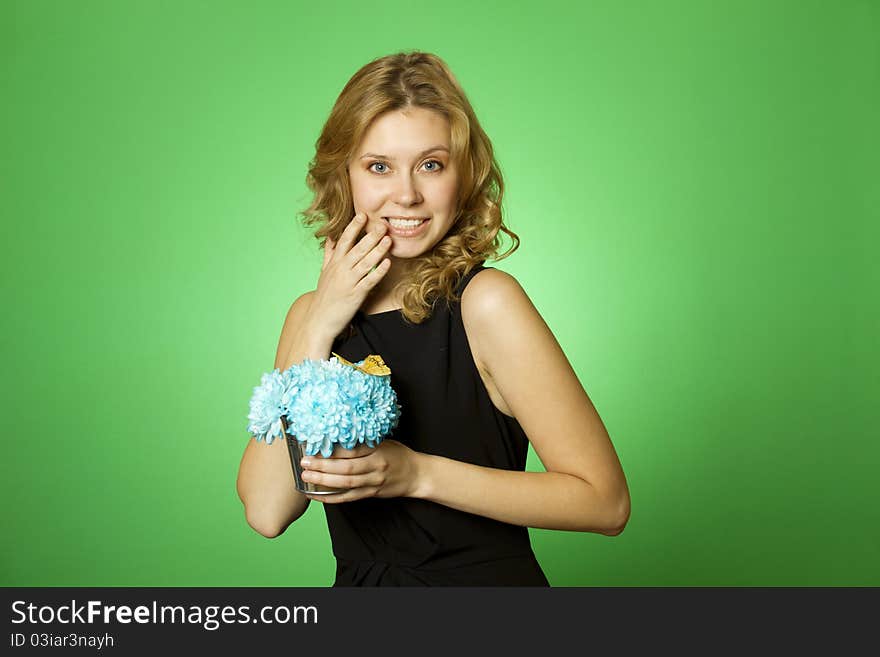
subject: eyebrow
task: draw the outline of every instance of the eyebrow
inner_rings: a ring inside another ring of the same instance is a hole
[[[449,152],[449,148],[443,145],[436,145],[421,152],[417,157],[421,157],[435,151],[444,151]],[[385,155],[366,153],[359,158],[364,159],[370,157],[377,159],[381,159],[393,161],[395,160],[395,158]]]

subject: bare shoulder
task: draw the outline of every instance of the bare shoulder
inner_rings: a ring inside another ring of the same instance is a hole
[[[474,361],[491,399],[496,408],[506,415],[519,419],[524,409],[516,407],[516,399],[521,396],[516,388],[518,382],[529,378],[529,372],[521,370],[528,358],[555,341],[544,321],[522,287],[514,276],[498,269],[485,269],[474,275],[462,293],[461,306],[462,321]],[[511,367],[519,368],[511,374]]]
[[[462,317],[467,329],[474,329],[476,337],[485,337],[482,333],[504,325],[506,320],[512,316],[535,313],[534,307],[525,291],[513,275],[497,269],[484,269],[473,276],[463,291],[461,301]]]
[[[287,355],[293,342],[294,337],[302,324],[308,312],[315,291],[308,291],[296,298],[291,305],[288,311],[282,328],[275,360],[275,367],[280,368],[283,360]]]
[[[306,313],[313,297],[316,291],[312,290],[304,293],[295,299],[288,312],[288,318],[295,318]]]
[[[498,358],[515,358],[518,350],[526,347],[535,333],[545,326],[542,318],[526,293],[515,277],[508,273],[495,269],[485,269],[474,275],[462,293],[461,306],[462,319],[475,362],[486,380],[492,378]]]

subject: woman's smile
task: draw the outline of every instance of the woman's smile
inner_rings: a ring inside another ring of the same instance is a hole
[[[394,237],[408,238],[420,236],[426,231],[430,222],[430,218],[426,218],[419,220],[404,220],[396,218],[383,217],[383,220],[389,228],[389,234]]]

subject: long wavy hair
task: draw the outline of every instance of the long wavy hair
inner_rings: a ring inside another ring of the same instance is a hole
[[[512,254],[519,246],[519,238],[502,221],[503,180],[490,140],[482,128],[464,91],[444,61],[434,54],[417,51],[405,51],[375,59],[358,70],[345,86],[336,101],[316,143],[316,153],[309,165],[306,182],[314,197],[310,206],[300,213],[307,227],[319,226],[314,233],[322,247],[328,237],[336,241],[355,214],[347,166],[372,121],[386,112],[417,107],[432,110],[446,117],[451,127],[451,157],[461,178],[455,218],[447,234],[428,252],[414,259],[410,272],[394,289],[394,295],[401,294],[404,318],[413,324],[421,323],[430,316],[438,299],[456,300],[455,290],[462,278],[475,266],[489,259],[500,260]],[[502,244],[501,232],[507,234],[513,243],[504,253],[499,254]]]

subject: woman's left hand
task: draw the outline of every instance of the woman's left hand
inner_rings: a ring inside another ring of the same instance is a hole
[[[337,446],[331,457],[307,456],[302,459],[304,481],[334,488],[351,489],[340,493],[318,494],[304,493],[310,499],[326,503],[347,502],[369,497],[412,497],[416,491],[419,477],[418,459],[419,453],[393,439],[385,439],[374,449],[362,444],[350,451]]]

